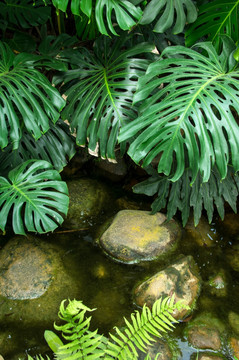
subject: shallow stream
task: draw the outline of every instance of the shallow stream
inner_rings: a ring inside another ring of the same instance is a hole
[[[94,240],[99,226],[108,215],[104,215],[98,219],[99,223],[93,225],[86,230],[71,232],[61,232],[39,237],[44,241],[57,246],[61,255],[65,269],[75,284],[74,288],[68,286],[65,290],[65,298],[82,300],[89,308],[98,308],[92,315],[91,329],[99,328],[99,333],[107,334],[115,325],[119,327],[123,325],[123,316],[128,317],[136,308],[132,298],[132,289],[140,282],[146,278],[163,269],[177,258],[179,254],[192,254],[200,270],[200,274],[204,283],[208,281],[211,275],[217,273],[223,268],[226,272],[228,280],[226,297],[219,297],[212,295],[209,287],[203,285],[196,309],[193,313],[193,317],[203,311],[210,311],[226,324],[229,334],[231,330],[228,325],[228,312],[233,311],[238,313],[239,307],[239,272],[232,270],[225,255],[226,251],[232,247],[239,239],[239,232],[224,226],[222,222],[216,219],[210,227],[210,231],[207,235],[207,241],[214,241],[214,246],[199,246],[190,231],[183,230],[183,234],[178,253],[173,255],[164,262],[146,262],[141,265],[125,265],[113,261],[96,246]],[[57,311],[62,299],[55,297],[55,312],[50,320],[44,317],[44,309],[39,309],[39,314],[35,313],[31,325],[26,325],[20,310],[22,300],[13,300],[8,303],[8,310],[4,305],[4,299],[0,298],[1,304],[5,311],[0,324],[0,333],[5,334],[8,351],[4,356],[4,360],[16,360],[21,354],[21,359],[27,359],[26,353],[33,355],[39,353],[45,354],[47,350],[43,335],[45,329],[53,330],[53,319],[57,320]],[[195,359],[198,350],[190,346],[182,333],[187,322],[177,324],[172,336],[174,344],[178,349],[179,354],[178,359],[183,360]],[[227,359],[233,359],[226,345],[219,355]],[[239,229],[239,216],[234,219],[235,227]],[[27,305],[33,302],[37,303],[38,299],[24,301]]]

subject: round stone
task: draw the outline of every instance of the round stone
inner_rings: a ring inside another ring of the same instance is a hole
[[[52,277],[52,266],[51,261],[46,252],[37,244],[35,240],[30,240],[26,238],[14,238],[6,244],[0,253],[0,269],[1,273],[0,282],[0,295],[12,299],[32,299],[37,298],[44,294],[50,285]]]
[[[110,226],[108,228],[103,234],[100,239],[100,244],[106,253],[117,260],[127,263],[136,263],[142,261],[156,259],[166,256],[176,249],[181,234],[181,230],[177,222],[173,220],[166,222],[166,216],[160,213],[153,215],[148,211],[132,210],[123,210],[118,212]]]
[[[189,306],[190,310],[187,309],[175,310],[173,316],[177,319],[182,319],[188,315],[194,307],[200,292],[201,282],[196,265],[192,256],[187,256],[163,270],[153,276],[138,286],[134,291],[134,296],[136,304],[142,307],[145,303],[151,307],[155,301],[161,297],[175,295],[175,301],[181,300],[183,304]]]

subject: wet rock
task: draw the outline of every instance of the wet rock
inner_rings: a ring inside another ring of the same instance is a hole
[[[69,195],[70,199],[69,208],[66,220],[64,222],[63,227],[71,229],[79,229],[86,228],[93,223],[100,214],[109,204],[110,200],[109,192],[106,189],[103,184],[95,180],[86,178],[80,178],[80,179],[69,181],[67,183],[69,191]]]
[[[156,300],[162,296],[168,296],[175,293],[175,301],[181,300],[185,305],[189,306],[191,310],[183,309],[179,310],[175,310],[174,317],[177,319],[181,319],[188,315],[194,307],[200,292],[201,283],[198,271],[194,260],[192,256],[188,256],[181,259],[175,263],[167,267],[165,270],[161,271],[138,286],[134,291],[134,298],[137,305],[141,306],[145,303],[151,307]]]
[[[0,336],[0,350],[2,355],[7,359],[13,359],[14,349],[15,343],[19,350],[19,343],[30,347],[26,340],[30,333],[32,338],[36,334],[32,346],[39,346],[40,341],[39,336],[43,334],[43,330],[57,319],[60,302],[66,297],[75,298],[77,293],[82,292],[80,275],[77,283],[68,275],[62,262],[61,254],[61,249],[57,246],[38,238],[18,236],[10,240],[0,252],[0,270],[2,275],[0,279],[0,324],[4,324],[4,329],[8,330],[4,337],[2,346]]]
[[[100,244],[104,251],[112,257],[122,262],[129,263],[136,263],[142,261],[165,257],[166,256],[176,249],[181,234],[181,230],[178,224],[173,220],[165,223],[166,217],[160,213],[153,215],[146,211],[128,210],[123,210],[118,212],[110,226],[103,234],[100,239]]]
[[[117,162],[113,162],[108,160],[101,160],[103,159],[98,160],[98,159],[94,161],[94,166],[95,164],[94,170],[94,174],[104,177],[114,182],[118,182],[120,181],[126,176],[127,172],[127,166],[123,158],[117,157]]]
[[[239,314],[232,311],[230,311],[228,317],[229,323],[233,331],[238,335],[239,335]]]
[[[224,324],[218,319],[210,313],[203,313],[195,318],[195,319],[188,324],[185,330],[185,334],[187,338],[189,343],[194,347],[200,349],[208,349],[216,351],[220,350],[222,346],[222,342],[224,334],[225,328]]]
[[[239,244],[236,244],[231,247],[232,248],[227,249],[226,256],[228,262],[231,267],[234,271],[239,271]]]
[[[223,357],[211,354],[200,353],[198,354],[194,354],[190,359],[194,360],[198,359],[196,360],[224,360],[225,358]]]
[[[201,217],[201,218],[196,228],[194,225],[194,221],[192,217],[191,217],[188,222],[185,228],[189,236],[190,241],[194,241],[197,245],[210,248],[216,246],[217,240],[217,235],[208,222],[204,217]]]
[[[46,251],[40,245],[37,241],[24,238],[14,238],[6,244],[0,253],[0,269],[1,273],[0,282],[0,295],[12,299],[31,299],[38,298],[46,292],[50,284],[53,277],[53,268],[51,259]]]
[[[211,277],[207,283],[207,285],[211,294],[216,296],[219,297],[225,297],[227,294],[227,283],[226,274],[223,268],[217,274]]]
[[[232,337],[231,339],[230,337],[229,344],[229,345],[233,353],[232,355],[238,359],[239,359],[239,339],[234,337]]]

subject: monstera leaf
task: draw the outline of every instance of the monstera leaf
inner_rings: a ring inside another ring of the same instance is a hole
[[[10,143],[0,154],[0,173],[4,176],[8,174],[8,172],[23,162],[32,159],[46,160],[51,163],[56,170],[60,172],[68,162],[74,155],[76,151],[75,146],[75,138],[70,134],[69,127],[63,121],[59,121],[55,124],[50,124],[50,129],[40,138],[36,142],[28,132],[23,130],[23,135],[19,143],[18,149],[12,151],[12,146]]]
[[[117,23],[122,30],[128,30],[135,25],[142,15],[142,10],[134,5],[131,0],[92,0],[72,0],[70,3],[69,0],[52,0],[53,5],[58,9],[65,13],[69,2],[71,5],[71,12],[75,15],[81,16],[85,15],[90,19],[94,8],[95,10],[94,14],[99,31],[103,34],[108,35],[111,33],[117,35],[113,25],[113,14],[115,14],[116,20]]]
[[[186,33],[186,45],[190,47],[198,40],[206,36],[208,41],[210,40],[217,45],[221,42],[221,35],[227,34],[229,36],[236,42],[239,40],[239,0],[213,0],[215,1],[210,1],[206,4],[202,5],[199,9],[199,14],[197,19],[189,28]]]
[[[1,17],[6,20],[11,24],[17,25],[23,28],[28,28],[33,26],[37,26],[46,22],[51,15],[51,11],[50,7],[45,6],[43,0],[35,0],[33,5],[33,0],[3,0],[0,5],[1,9]]]
[[[167,215],[169,220],[176,214],[177,210],[181,211],[183,226],[185,226],[188,220],[190,214],[190,210],[193,209],[195,227],[198,224],[201,217],[203,208],[206,210],[209,222],[211,223],[215,207],[223,220],[224,216],[224,203],[229,204],[234,211],[237,212],[237,199],[239,192],[239,175],[234,173],[233,169],[229,165],[227,178],[222,181],[217,168],[213,169],[208,182],[203,183],[201,175],[198,175],[192,186],[190,185],[192,178],[190,170],[186,170],[181,178],[174,183],[170,181],[168,177],[159,175],[153,168],[147,169],[149,174],[152,175],[148,179],[138,184],[133,187],[134,193],[143,194],[150,196],[156,196],[156,198],[151,205],[153,214],[164,208],[167,208]]]
[[[192,184],[200,171],[204,183],[209,180],[212,166],[217,166],[221,178],[225,178],[227,174],[227,167],[230,162],[237,172],[239,169],[239,129],[237,121],[239,110],[239,94],[238,85],[239,73],[238,66],[233,56],[234,44],[229,38],[225,38],[222,52],[219,56],[210,42],[196,44],[200,52],[195,49],[187,49],[181,46],[169,47],[165,49],[160,60],[150,65],[145,76],[140,79],[138,90],[134,97],[135,102],[142,102],[140,111],[141,115],[129,124],[123,127],[119,141],[131,140],[133,136],[137,136],[130,146],[128,153],[136,163],[142,162],[144,167],[148,165],[158,156],[158,172],[163,173],[173,181],[177,181],[183,174],[187,166],[192,170]]]
[[[8,176],[9,180],[0,176],[0,229],[4,231],[11,208],[12,210],[12,223],[13,229],[16,234],[25,234],[25,230],[41,233],[52,231],[56,228],[63,222],[63,218],[60,213],[67,214],[69,200],[67,187],[66,183],[62,181],[57,171],[53,169],[51,164],[45,161],[38,160],[29,160],[11,171]]]
[[[119,128],[136,116],[136,110],[132,105],[133,93],[135,92],[138,78],[143,76],[148,65],[149,61],[142,58],[142,53],[151,51],[153,46],[143,43],[126,50],[122,48],[125,43],[122,38],[113,43],[107,37],[96,41],[93,54],[84,48],[72,52],[65,53],[74,68],[53,79],[53,82],[57,84],[64,82],[64,84],[61,88],[68,102],[68,104],[62,113],[62,118],[67,119],[70,123],[72,131],[76,130],[76,141],[78,145],[83,146],[88,142],[89,152],[95,155],[100,154],[104,158],[115,159],[114,151],[118,136]]]
[[[50,83],[44,75],[35,68],[41,66],[40,58],[36,56],[23,53],[16,56],[5,43],[0,42],[0,134],[0,147],[3,148],[7,146],[10,141],[13,145],[13,149],[17,149],[22,135],[21,129],[24,124],[26,130],[36,139],[40,138],[42,134],[46,132],[49,128],[49,121],[55,123],[58,119],[60,115],[59,111],[64,107],[65,102],[58,92]]]
[[[151,0],[149,2],[144,10],[143,16],[140,21],[141,25],[149,24],[153,22],[156,18],[156,23],[154,27],[154,31],[159,33],[163,33],[168,29],[173,26],[172,30],[175,35],[183,31],[186,23],[191,23],[195,21],[197,17],[197,11],[195,6],[192,0]]]

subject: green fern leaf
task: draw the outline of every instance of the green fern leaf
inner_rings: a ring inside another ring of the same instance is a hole
[[[174,326],[172,322],[176,323],[177,321],[170,315],[176,308],[178,309],[185,306],[181,303],[174,304],[175,297],[170,298],[168,297],[163,300],[161,299],[156,301],[151,310],[145,305],[144,305],[140,316],[138,311],[134,314],[131,315],[132,325],[125,319],[127,329],[123,332],[116,327],[115,326],[116,335],[110,334],[110,336],[113,342],[109,342],[105,352],[110,356],[105,359],[115,358],[113,359],[137,359],[137,351],[135,347],[139,345],[139,349],[145,352],[146,345],[150,345],[154,340],[153,336],[161,337],[160,332],[164,332],[172,329]]]

